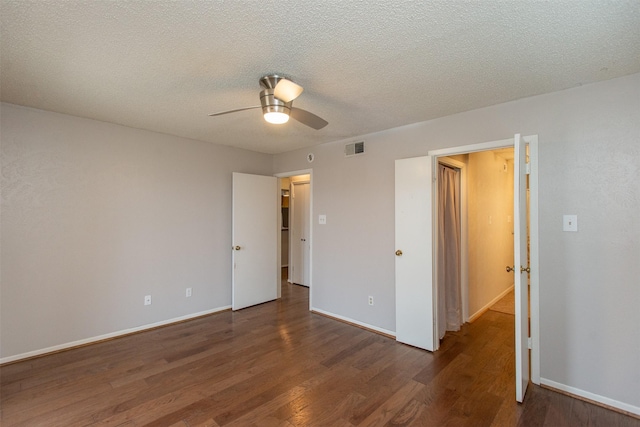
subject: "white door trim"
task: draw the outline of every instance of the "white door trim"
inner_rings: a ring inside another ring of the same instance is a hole
[[[529,180],[530,204],[530,265],[531,269],[530,282],[530,293],[531,339],[532,343],[531,354],[531,381],[535,384],[540,384],[540,340],[539,317],[540,307],[539,290],[540,270],[539,272],[538,208],[538,135],[530,135],[522,138],[529,144],[530,174]],[[428,155],[433,157],[435,168],[439,157],[484,151],[514,146],[514,138],[508,139],[429,151]],[[434,295],[434,312],[437,312],[437,295]],[[437,251],[433,250],[434,258]],[[437,259],[432,261],[436,265]],[[433,315],[436,320],[437,315]],[[434,210],[436,206],[434,202]]]
[[[529,349],[530,323],[528,310],[529,306],[529,273],[522,270],[530,269],[528,255],[527,235],[528,231],[527,220],[528,216],[527,185],[528,166],[527,151],[527,142],[517,133],[514,138],[514,205],[513,223],[514,235],[514,284],[515,314],[515,349],[516,401],[523,403],[530,379],[530,353]]]
[[[539,191],[538,182],[539,174],[538,135],[531,136],[525,136],[524,140],[529,143],[529,162],[530,166],[529,183],[529,214],[530,228],[529,232],[530,242],[530,266],[532,273],[530,276],[530,329],[532,345],[531,348],[531,381],[539,386],[540,382],[540,311],[539,287],[540,283],[539,252],[539,228],[538,215]]]

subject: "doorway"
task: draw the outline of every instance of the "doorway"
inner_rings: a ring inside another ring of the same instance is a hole
[[[513,265],[513,170],[514,148],[502,148],[438,158],[437,188],[438,222],[438,263],[437,267],[438,299],[438,333],[441,340],[447,331],[457,331],[462,323],[472,322],[504,298],[512,298],[514,285],[513,274],[505,272],[505,267]],[[514,314],[515,307],[511,307],[509,314]]]
[[[312,221],[312,170],[302,170],[293,172],[281,173],[275,175],[278,179],[280,189],[281,201],[279,209],[279,252],[280,278],[281,282],[305,286],[310,288],[312,284],[312,236],[313,232]],[[310,291],[309,296],[309,307],[312,308],[312,296]]]
[[[513,139],[504,140],[428,152],[436,165],[438,157],[451,156],[514,147],[513,175],[514,203],[513,225],[514,237],[513,244],[515,265],[508,265],[514,277],[516,340],[516,393],[518,402],[524,398],[528,378],[535,384],[540,384],[539,285],[538,199],[538,135],[523,137],[517,133]]]
[[[517,204],[514,192],[513,214],[514,279],[516,308],[515,312],[516,400],[522,401],[529,377],[529,348],[531,348],[531,380],[538,385],[540,381],[538,289],[539,277],[537,204],[538,148],[537,135],[523,137],[516,133],[515,138],[447,149],[430,151],[427,156],[396,160],[395,166],[396,314],[396,340],[431,351],[436,351],[440,345],[437,332],[438,294],[434,271],[438,261],[435,245],[438,219],[437,215],[435,189],[437,158],[509,147],[514,147],[514,188],[518,189]],[[526,189],[522,184],[528,179],[529,183],[530,211],[530,265],[527,262],[526,234]],[[528,275],[531,279],[531,309],[530,336],[529,329],[526,284]],[[527,145],[529,150],[529,163],[524,162]]]

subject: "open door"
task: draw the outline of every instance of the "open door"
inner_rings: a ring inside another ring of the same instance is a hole
[[[529,270],[527,252],[527,163],[526,144],[519,134],[515,134],[514,147],[514,273],[515,303],[516,307],[515,313],[516,397],[517,402],[523,402],[529,380],[529,361],[528,340],[529,336],[528,295],[528,276]]]
[[[279,207],[278,186],[277,177],[233,173],[232,184],[232,309],[236,310],[276,299],[278,282],[278,232],[279,228],[277,212]]]
[[[310,186],[309,182],[293,182],[290,194],[291,203],[290,214],[291,214],[290,231],[291,241],[290,246],[291,260],[289,268],[290,282],[309,287],[310,282],[309,268],[310,254],[310,238],[309,209],[310,205],[309,198],[309,192]]]
[[[437,350],[437,342],[434,338],[434,322],[433,311],[434,291],[433,286],[432,215],[432,156],[395,160],[395,235],[396,251],[395,256],[396,290],[396,341],[431,351]]]

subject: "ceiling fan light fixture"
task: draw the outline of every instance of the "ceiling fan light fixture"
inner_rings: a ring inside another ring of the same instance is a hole
[[[273,93],[273,89],[265,89],[260,94],[261,105],[265,121],[274,124],[283,124],[288,122],[291,109],[291,103],[286,103],[274,97]]]
[[[303,87],[287,79],[282,79],[277,82],[276,88],[275,86],[274,91],[274,97],[286,103],[292,101],[298,97],[303,91]]]
[[[266,112],[265,114],[264,112],[264,117],[265,121],[266,121],[273,124],[283,124],[289,121],[289,115],[283,112]]]

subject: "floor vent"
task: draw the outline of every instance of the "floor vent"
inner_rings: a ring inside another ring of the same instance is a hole
[[[364,146],[364,141],[360,141],[362,142],[358,142],[347,144],[345,147],[345,156],[347,157],[362,154],[364,154],[365,151]]]

